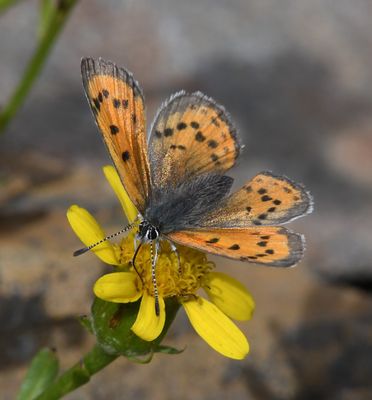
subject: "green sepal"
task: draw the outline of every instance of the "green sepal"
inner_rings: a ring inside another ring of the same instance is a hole
[[[154,352],[164,352],[160,344],[174,319],[180,306],[176,299],[170,298],[165,301],[166,311],[166,318],[164,328],[159,337],[153,341],[145,341],[134,334],[130,329],[136,320],[140,304],[140,300],[133,303],[120,304],[106,301],[96,298],[92,306],[92,328],[98,343],[106,353],[113,355],[121,355],[137,362],[150,362]],[[150,359],[143,358],[145,356],[150,356]]]
[[[93,330],[92,321],[91,317],[86,315],[83,315],[77,318],[80,323],[89,333],[93,334]]]
[[[20,391],[17,397],[17,400],[30,400],[34,399],[44,391],[46,387],[50,385],[54,381],[57,376],[59,368],[58,360],[54,352],[47,348],[40,350],[33,359],[21,386]]]
[[[166,345],[159,345],[154,351],[158,353],[169,354],[173,355],[176,354],[180,354],[184,352],[185,348],[183,349],[177,349],[173,347]]]
[[[139,364],[147,364],[151,362],[155,353],[160,353],[173,355],[183,353],[184,349],[180,350],[170,346],[164,345],[159,345],[150,353],[152,354],[148,354],[143,358],[127,356],[128,359]]]
[[[127,356],[127,357],[129,360],[138,364],[148,364],[152,361],[154,354],[154,352],[152,352],[146,355],[141,357]]]

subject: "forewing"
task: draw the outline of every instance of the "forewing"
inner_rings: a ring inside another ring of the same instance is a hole
[[[229,228],[224,229],[192,230],[175,232],[167,235],[168,238],[180,244],[191,247],[210,253],[238,260],[278,267],[289,267],[295,265],[303,257],[304,243],[303,237],[282,227],[270,227]]]
[[[297,184],[285,177],[274,175],[270,172],[262,172],[256,176],[239,190],[231,195],[216,209],[207,215],[200,223],[200,227],[218,227],[222,228],[231,227],[245,227],[255,225],[272,225],[284,223],[311,212],[312,208],[312,198],[302,185]]]
[[[199,92],[188,94],[184,92],[179,92],[171,97],[161,108],[155,119],[151,132],[150,143],[150,160],[154,183],[158,187],[178,186],[177,184],[197,175],[207,172],[224,172],[233,166],[239,154],[240,147],[238,141],[236,131],[227,113],[223,107],[217,104],[210,98]]]
[[[129,72],[122,68],[117,67],[114,63],[105,61],[101,59],[96,60],[89,58],[83,58],[81,65],[83,83],[87,98],[112,159],[129,196],[140,212],[144,211],[150,190],[150,172],[147,151],[144,105],[144,99],[140,88]]]

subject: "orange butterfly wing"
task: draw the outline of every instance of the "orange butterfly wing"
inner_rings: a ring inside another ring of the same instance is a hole
[[[182,91],[172,96],[161,108],[155,119],[151,132],[150,141],[150,156],[154,185],[161,187],[175,186],[197,175],[211,171],[221,173],[225,172],[233,166],[239,154],[240,148],[237,137],[236,131],[227,113],[223,107],[217,104],[210,98],[199,92],[188,94]]]
[[[228,197],[218,208],[207,215],[200,224],[201,227],[218,227],[222,228],[233,227],[245,227],[255,225],[272,225],[284,223],[311,212],[312,208],[312,198],[302,185],[297,184],[285,177],[275,175],[270,172],[262,172],[254,177],[251,181],[247,182],[242,188]]]
[[[96,60],[89,58],[83,58],[81,65],[83,83],[87,98],[112,159],[128,194],[139,211],[143,213],[150,194],[150,169],[147,154],[146,131],[145,123],[144,102],[142,92],[138,85],[129,72],[122,68],[117,67],[114,63],[105,61],[101,59]]]
[[[304,244],[304,240],[302,236],[292,232],[282,227],[259,227],[212,229],[205,230],[201,229],[174,232],[167,235],[168,238],[180,244],[191,247],[210,253],[242,261],[248,261],[269,266],[284,267],[289,267],[294,265],[303,257]]]
[[[274,175],[268,172],[261,172],[239,190],[228,197],[214,210],[208,214],[200,223],[200,228],[173,232],[166,235],[172,240],[181,244],[214,254],[243,261],[247,261],[272,266],[287,267],[295,265],[302,258],[304,249],[304,240],[302,236],[281,227],[269,226],[258,226],[283,223],[310,212],[312,208],[312,199],[310,195],[302,186],[291,181],[286,177]]]

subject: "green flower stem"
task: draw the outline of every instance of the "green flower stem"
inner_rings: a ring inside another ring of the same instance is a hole
[[[33,400],[50,400],[59,399],[66,394],[87,383],[93,375],[115,360],[119,356],[115,355],[110,355],[103,351],[103,350],[100,346],[96,344],[91,351],[84,356],[81,361],[80,361],[66,371],[60,376],[40,395]]]
[[[4,107],[0,115],[0,133],[4,132],[5,129],[24,101],[35,80],[39,74],[46,61],[48,55],[64,25],[70,12],[78,0],[59,0],[54,7],[53,11],[48,14],[49,21],[34,53],[26,68],[22,78],[9,101]]]

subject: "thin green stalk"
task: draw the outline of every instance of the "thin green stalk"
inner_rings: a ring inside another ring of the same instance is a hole
[[[4,107],[0,115],[0,133],[4,132],[6,127],[14,116],[24,101],[35,80],[39,74],[46,61],[48,55],[64,25],[70,12],[78,0],[59,0],[53,10],[49,15],[50,20],[31,59],[28,64],[22,78],[9,101]]]
[[[87,383],[93,375],[115,360],[119,356],[115,355],[110,355],[103,351],[101,347],[96,344],[91,351],[84,356],[81,361],[80,361],[66,371],[59,377],[40,395],[33,400],[53,400],[58,399],[77,388]]]
[[[47,29],[49,25],[50,17],[52,14],[55,8],[55,0],[39,0],[40,8],[39,24],[38,31],[38,39],[40,40],[46,32]]]

